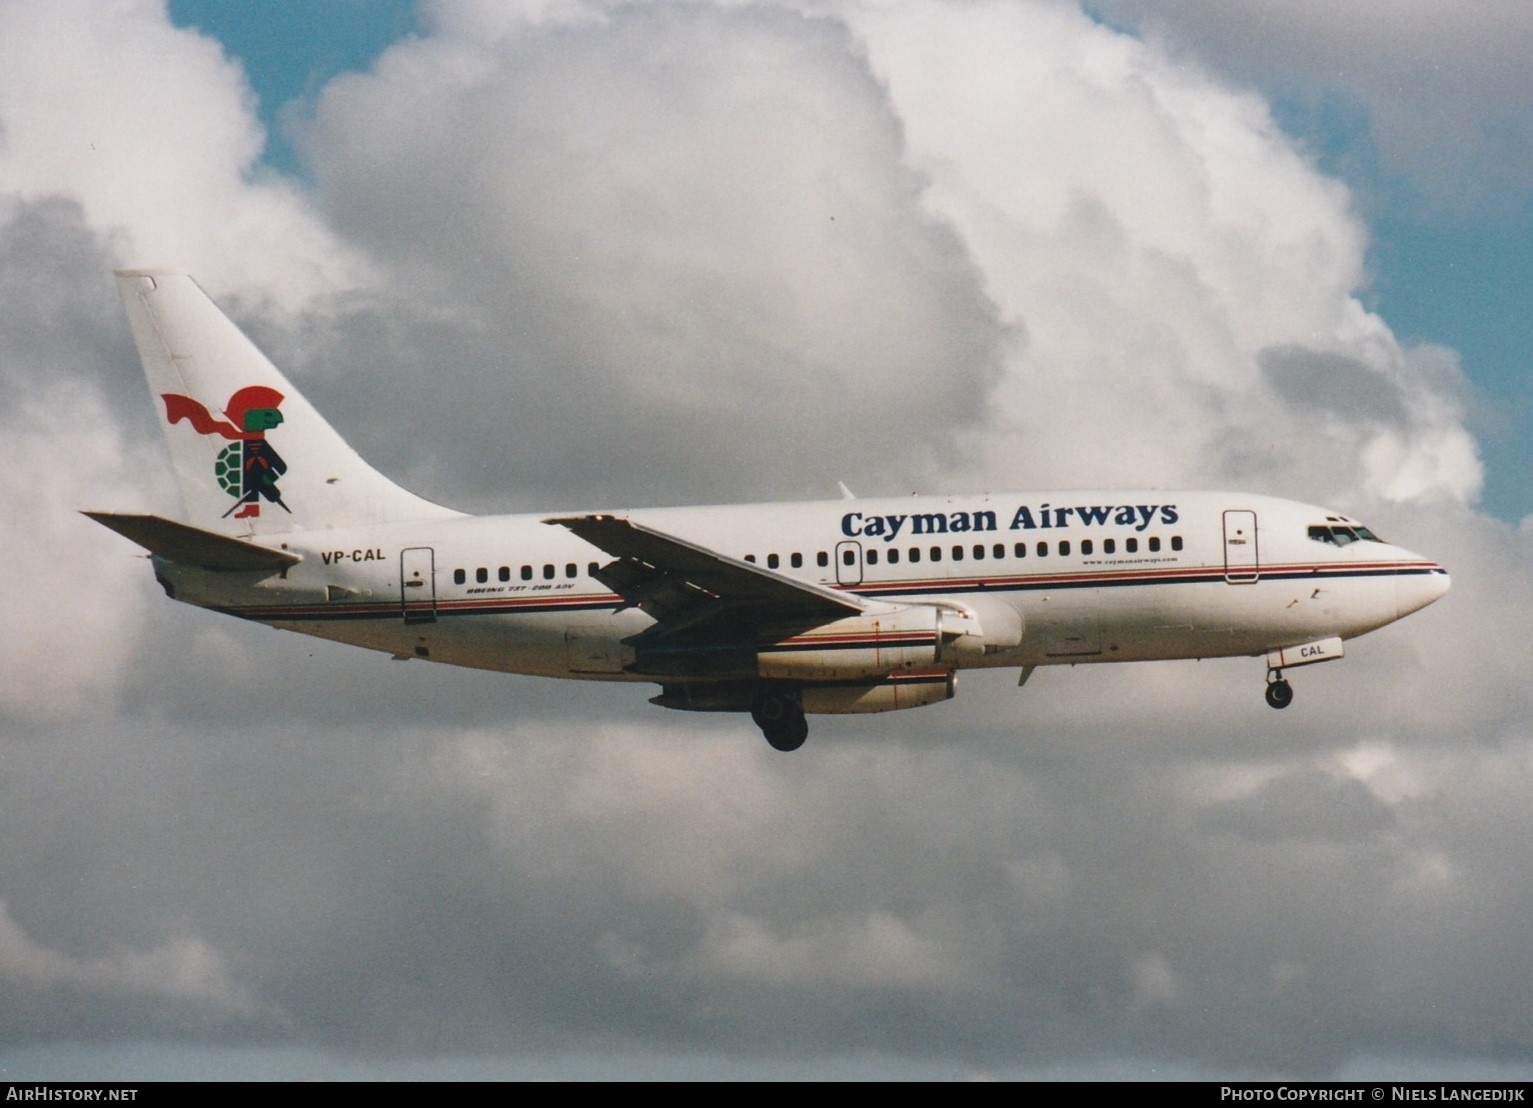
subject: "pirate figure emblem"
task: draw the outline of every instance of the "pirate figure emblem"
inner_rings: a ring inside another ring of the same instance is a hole
[[[215,419],[200,402],[179,394],[162,394],[169,423],[174,424],[185,418],[200,435],[219,435],[232,441],[219,455],[213,467],[219,485],[237,501],[224,515],[240,519],[257,517],[260,513],[260,500],[265,499],[292,513],[281,497],[276,481],[287,469],[286,464],[266,440],[265,433],[284,422],[279,408],[284,394],[266,386],[247,386],[232,394],[223,413],[229,421]]]

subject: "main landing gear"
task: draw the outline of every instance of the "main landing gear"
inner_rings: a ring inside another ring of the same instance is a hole
[[[792,751],[802,747],[809,730],[798,692],[765,687],[756,695],[751,711],[752,719],[762,730],[768,744],[778,751]]]
[[[1269,672],[1265,693],[1265,699],[1270,706],[1275,709],[1283,709],[1293,702],[1294,694],[1292,687],[1281,675],[1281,671],[1275,670]]]

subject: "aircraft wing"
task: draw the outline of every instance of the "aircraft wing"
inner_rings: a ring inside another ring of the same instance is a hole
[[[748,619],[804,618],[823,622],[867,610],[867,604],[859,597],[789,577],[613,515],[590,515],[547,519],[547,523],[561,525],[618,560],[600,568],[595,577],[619,594],[628,603],[676,629],[727,613]]]

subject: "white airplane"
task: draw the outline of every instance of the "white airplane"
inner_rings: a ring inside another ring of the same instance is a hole
[[[1451,582],[1442,565],[1381,540],[1341,512],[1243,492],[1079,491],[476,517],[430,503],[402,489],[367,464],[186,274],[132,269],[116,275],[184,499],[185,520],[101,512],[85,514],[149,550],[157,580],[173,599],[273,626],[412,658],[521,674],[659,684],[653,704],[690,711],[749,712],[773,748],[795,750],[807,737],[806,713],[878,712],[929,705],[953,697],[960,668],[1020,667],[1020,685],[1041,665],[1265,655],[1267,703],[1282,709],[1293,699],[1285,670],[1342,657],[1343,641],[1391,623],[1443,596]]]

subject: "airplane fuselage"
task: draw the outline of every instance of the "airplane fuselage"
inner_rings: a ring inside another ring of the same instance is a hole
[[[1394,621],[1436,599],[1447,588],[1447,574],[1437,563],[1384,542],[1312,538],[1315,529],[1353,531],[1358,525],[1337,513],[1287,500],[1238,493],[1090,491],[660,509],[609,513],[783,575],[867,598],[971,613],[981,630],[949,642],[937,662],[952,669],[1252,655],[1329,639],[1349,639]],[[283,574],[229,573],[157,560],[157,571],[178,599],[282,628],[409,657],[521,674],[588,679],[654,681],[667,675],[637,665],[632,642],[656,622],[595,577],[611,556],[539,515],[473,517],[286,534],[276,545],[303,558]]]
[[[266,624],[412,658],[538,676],[654,683],[660,707],[749,713],[775,748],[791,751],[806,739],[808,713],[878,712],[925,706],[953,697],[958,670],[1018,666],[1024,682],[1035,666],[1266,654],[1268,703],[1282,709],[1293,699],[1284,670],[1341,657],[1343,641],[1392,622],[1442,596],[1449,578],[1437,563],[1381,541],[1357,522],[1323,508],[1241,492],[1085,491],[474,517],[422,500],[368,465],[185,273],[128,269],[117,279],[184,502],[182,518],[93,511],[89,516],[150,551],[159,581],[178,600]]]

